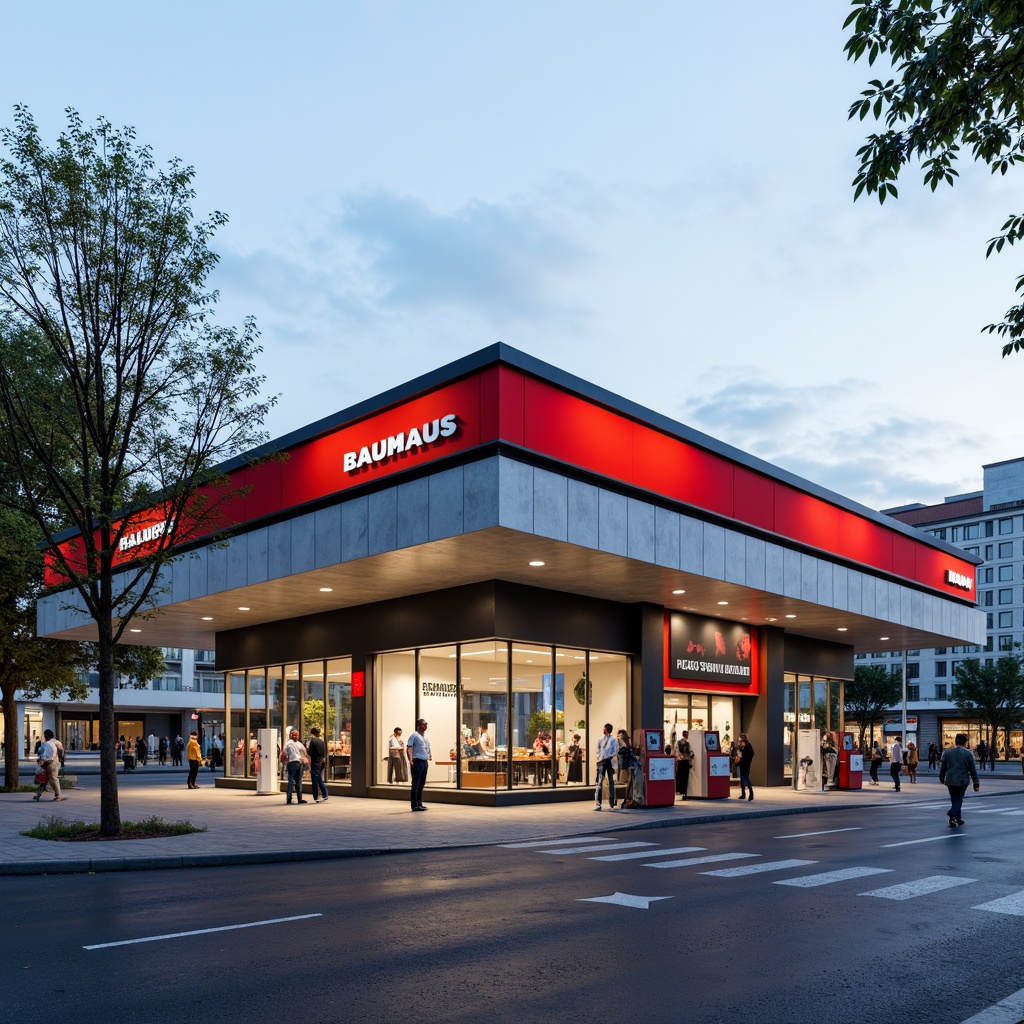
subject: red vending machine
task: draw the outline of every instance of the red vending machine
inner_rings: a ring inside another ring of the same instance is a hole
[[[839,752],[839,788],[853,790],[862,788],[863,762],[863,755],[855,749],[853,733],[840,733],[839,736],[841,740]]]
[[[675,758],[664,754],[664,734],[662,729],[642,729],[640,748],[641,748],[646,789],[646,807],[660,807],[673,806],[675,799]]]
[[[718,731],[690,730],[690,741],[694,751],[694,761],[690,780],[689,793],[695,797],[716,798],[728,798],[730,794],[731,768],[729,754],[722,752]]]

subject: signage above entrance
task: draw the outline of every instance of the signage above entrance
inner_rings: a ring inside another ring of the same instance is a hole
[[[974,580],[969,576],[947,568],[945,575],[945,579],[946,583],[963,590],[970,592],[973,590]]]
[[[682,613],[668,613],[668,679],[685,681],[687,688],[713,689],[757,693],[755,668],[756,660],[754,638],[746,625]],[[693,686],[701,683],[713,686]]]

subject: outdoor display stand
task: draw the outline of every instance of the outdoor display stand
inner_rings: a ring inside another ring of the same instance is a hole
[[[641,746],[643,766],[646,788],[646,806],[651,807],[673,806],[675,799],[675,758],[664,754],[664,733],[662,729],[643,729],[641,733]]]
[[[799,790],[821,790],[821,736],[819,730],[813,729],[799,729],[796,734],[797,744],[797,759],[796,770],[794,774],[795,788]]]
[[[690,730],[689,739],[694,755],[694,761],[691,769],[688,788],[688,796],[713,799],[726,798],[730,795],[731,773],[730,757],[721,751],[719,735],[719,731]]]
[[[839,752],[839,788],[848,790],[861,789],[863,785],[863,755],[855,749],[853,733],[844,732],[839,734],[841,740]]]
[[[278,750],[279,746],[277,729],[258,729],[257,764],[257,795],[270,795],[279,793]]]

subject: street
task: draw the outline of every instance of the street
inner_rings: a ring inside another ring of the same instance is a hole
[[[964,829],[948,830],[939,791],[934,802],[625,832],[455,851],[399,854],[306,864],[0,879],[7,914],[4,1012],[10,1021],[55,1014],[85,1022],[192,1020],[210,1012],[221,1020],[260,1024],[295,1014],[310,1022],[417,1020],[467,1022],[564,1018],[575,1021],[707,1018],[809,1024],[834,1018],[868,1023],[963,1021],[1024,987],[1017,937],[1024,908],[1024,871],[1019,860],[1020,798],[967,799]]]

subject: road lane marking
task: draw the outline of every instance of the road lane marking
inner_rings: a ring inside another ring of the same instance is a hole
[[[845,832],[857,830],[861,830],[862,827],[849,827],[837,829],[779,836],[773,837],[777,839],[790,839]]]
[[[1021,989],[999,1002],[962,1022],[962,1024],[1017,1024],[1024,1016],[1024,989]]]
[[[1000,807],[974,808],[975,807],[970,808],[970,812],[972,815],[983,814],[998,814],[1015,813],[1011,807],[1007,806],[1002,806]]]
[[[814,860],[793,859],[745,865],[737,867],[700,872],[704,875],[719,877],[737,877],[810,865],[819,862]]]
[[[783,880],[776,880],[772,884],[802,887],[813,887],[825,885],[881,873],[890,873],[895,869],[876,868],[866,867],[856,867]]]
[[[500,848],[516,849],[523,848],[535,848],[549,846],[566,845],[582,843],[609,843],[613,841],[611,837],[589,836],[582,836],[550,840],[521,842],[506,844],[499,844]]]
[[[895,843],[883,844],[882,848],[892,848],[929,842],[961,837],[963,833],[954,832],[913,840],[903,841]]]
[[[312,913],[303,915],[225,926],[158,935],[83,946],[87,950],[94,950],[136,944],[229,931],[304,920],[321,917],[323,913]]]
[[[951,876],[935,875],[926,877],[910,882],[859,893],[856,895],[874,897],[895,900],[905,900],[966,884],[973,883],[976,879]]]
[[[649,909],[650,903],[675,898],[671,896],[654,896],[648,897],[617,892],[609,896],[576,899],[577,902],[590,902],[610,904],[641,909]]]
[[[973,907],[970,909],[988,911],[1016,916],[1024,916],[1024,891],[991,901]]]
[[[746,853],[728,853],[726,854],[712,855],[704,857],[688,858],[664,862],[643,864],[646,867],[662,869],[690,866],[756,857],[760,857],[760,854]]]
[[[595,851],[595,847],[589,846],[584,847],[575,847],[556,849],[544,849],[535,851],[541,854],[548,854],[552,855],[567,854],[591,853]],[[599,848],[603,851],[608,850],[615,850],[632,848],[657,846],[657,843],[649,842],[623,842],[619,843],[613,843]]]
[[[654,856],[665,856],[702,851],[707,848],[696,846],[691,846],[658,850],[646,850],[635,852],[602,856],[595,856],[587,859],[598,861],[616,861],[647,858]]]

